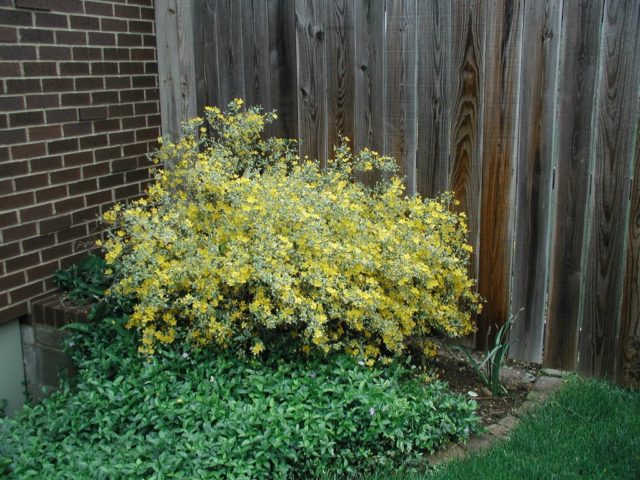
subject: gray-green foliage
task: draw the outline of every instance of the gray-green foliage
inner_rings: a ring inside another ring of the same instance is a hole
[[[341,477],[358,476],[376,466],[398,466],[417,461],[424,452],[432,451],[448,440],[462,440],[478,426],[474,403],[448,393],[442,383],[423,384],[406,367],[368,368],[343,355],[296,361],[279,356],[260,362],[207,351],[167,351],[151,360],[139,359],[135,353],[136,341],[122,327],[123,317],[107,315],[97,326],[82,329],[70,345],[80,365],[79,377],[73,386],[69,384],[38,406],[28,407],[15,419],[0,419],[0,473],[13,478],[106,478],[303,478],[332,472]]]

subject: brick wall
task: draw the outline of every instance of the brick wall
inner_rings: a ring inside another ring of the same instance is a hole
[[[140,194],[149,176],[146,153],[155,148],[160,124],[158,97],[153,0],[0,0],[0,324],[28,314],[32,300],[53,289],[52,272],[70,264],[86,253],[100,232],[98,217],[116,201],[124,201]]]

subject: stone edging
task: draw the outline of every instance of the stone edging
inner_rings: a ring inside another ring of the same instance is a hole
[[[465,444],[451,443],[445,448],[427,457],[429,463],[432,467],[451,460],[463,459],[491,448],[496,442],[506,439],[518,423],[521,417],[533,411],[538,405],[546,400],[556,390],[562,385],[564,379],[570,372],[550,369],[543,369],[540,376],[532,383],[531,390],[527,395],[526,400],[510,414],[493,424],[486,427],[486,432],[472,438]]]

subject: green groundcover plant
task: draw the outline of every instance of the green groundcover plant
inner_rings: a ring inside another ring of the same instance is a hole
[[[300,159],[290,141],[274,138],[262,140],[263,128],[276,114],[264,114],[257,108],[246,108],[236,99],[225,113],[216,108],[207,107],[205,119],[197,118],[188,124],[184,135],[176,144],[166,140],[154,159],[172,167],[159,170],[147,196],[126,206],[118,205],[103,216],[111,231],[105,247],[107,261],[119,265],[113,292],[138,299],[127,325],[141,333],[140,351],[149,354],[177,340],[260,354],[281,340],[298,351],[344,352],[369,364],[407,354],[408,348],[414,356],[435,353],[429,336],[438,333],[453,337],[473,331],[471,315],[481,307],[467,270],[470,252],[464,215],[453,211],[450,195],[433,201],[406,195],[394,160],[366,149],[354,156],[345,142],[337,148],[325,171],[316,162]],[[375,170],[386,172],[389,178],[370,188],[353,180],[357,172]]]
[[[343,354],[307,358],[301,361],[291,356],[273,354],[262,360],[242,359],[225,352],[203,349],[164,348],[151,358],[138,355],[136,334],[124,328],[127,318],[107,303],[94,308],[90,324],[74,326],[67,348],[80,367],[77,378],[37,406],[28,406],[14,419],[0,419],[0,477],[24,479],[199,478],[308,478],[332,472],[339,476],[357,478],[374,467],[411,465],[447,441],[464,441],[478,426],[474,402],[447,392],[443,383],[423,383],[410,367],[396,364],[383,368],[369,367]]]

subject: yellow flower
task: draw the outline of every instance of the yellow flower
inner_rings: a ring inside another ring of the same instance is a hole
[[[259,355],[259,354],[265,350],[264,344],[261,342],[259,341],[255,343],[251,349],[251,353],[255,356]]]

